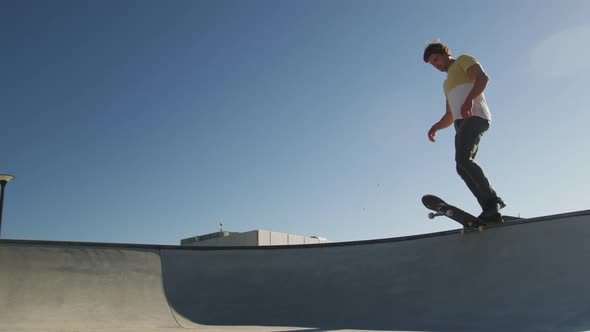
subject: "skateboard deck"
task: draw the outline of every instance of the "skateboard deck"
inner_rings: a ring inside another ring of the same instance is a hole
[[[457,222],[463,226],[463,232],[478,231],[482,231],[486,225],[486,223],[480,219],[468,213],[457,207],[447,203],[439,197],[432,195],[424,195],[422,198],[422,202],[425,207],[436,212],[428,214],[429,220],[439,216],[445,216]]]

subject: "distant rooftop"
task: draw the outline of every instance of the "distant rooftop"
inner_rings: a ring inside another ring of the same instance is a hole
[[[314,236],[308,237],[264,230],[255,230],[243,233],[237,232],[222,231],[183,239],[179,242],[183,246],[262,246],[285,245],[300,245],[324,243],[330,242],[325,238]]]

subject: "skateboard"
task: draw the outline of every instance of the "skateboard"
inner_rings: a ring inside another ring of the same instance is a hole
[[[457,222],[463,226],[462,233],[476,231],[481,231],[486,227],[486,223],[480,219],[454,206],[447,203],[439,197],[432,195],[424,195],[422,198],[422,202],[426,208],[435,211],[435,213],[429,213],[427,218],[432,219],[439,216],[445,216]]]

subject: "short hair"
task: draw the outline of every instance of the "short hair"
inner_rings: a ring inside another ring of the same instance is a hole
[[[432,54],[439,54],[443,55],[452,56],[452,54],[448,46],[444,45],[440,41],[436,40],[436,41],[429,43],[426,47],[424,51],[423,58],[424,62],[427,63],[429,58]]]

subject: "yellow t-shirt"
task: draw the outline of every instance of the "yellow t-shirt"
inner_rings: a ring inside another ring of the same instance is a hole
[[[444,91],[455,120],[463,118],[461,114],[461,107],[465,101],[466,98],[471,91],[474,85],[474,80],[470,80],[467,74],[467,70],[473,65],[478,63],[477,59],[468,55],[461,55],[456,60],[449,68],[447,74],[447,78],[444,83]],[[484,93],[474,99],[472,112],[474,116],[478,116],[491,121],[491,116],[485,97]]]

